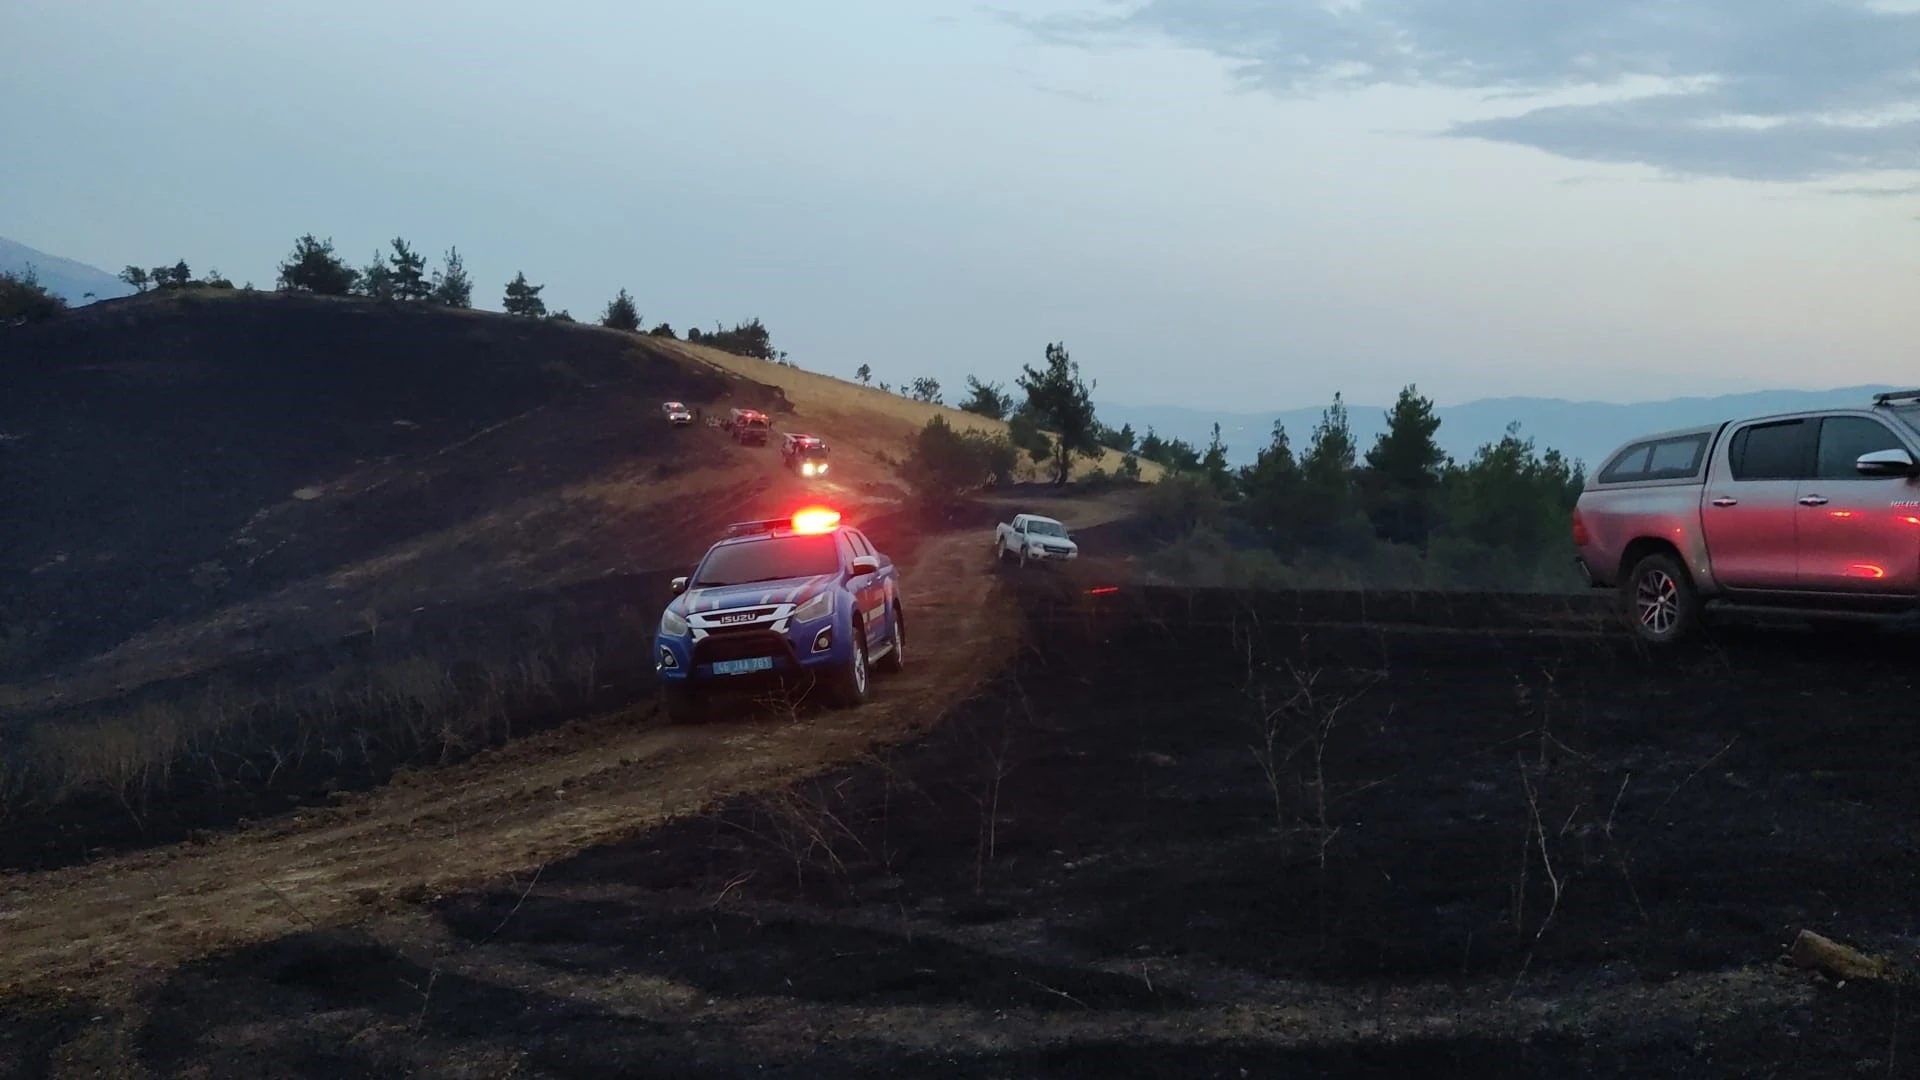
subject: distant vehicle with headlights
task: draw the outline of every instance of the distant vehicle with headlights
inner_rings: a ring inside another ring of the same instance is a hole
[[[732,408],[729,413],[727,424],[729,434],[738,442],[744,445],[766,445],[770,436],[770,420],[766,413],[754,409]]]
[[[817,436],[797,433],[788,433],[783,436],[782,453],[783,464],[791,470],[804,477],[823,477],[829,472],[829,450],[825,440]]]
[[[1709,605],[1794,610],[1824,618],[1900,614],[1920,611],[1920,390],[1875,395],[1871,406],[1784,413],[1641,437],[1616,450],[1588,480],[1571,518],[1576,564],[1593,587],[1619,589],[1622,613],[1639,638],[1658,646],[1686,637],[1696,629]]]
[[[692,574],[672,581],[673,600],[665,607],[655,639],[655,661],[668,716],[675,723],[695,722],[710,715],[713,698],[726,692],[776,686],[803,690],[820,687],[838,707],[855,707],[869,700],[871,671],[899,672],[904,666],[905,623],[898,573],[892,560],[877,550],[860,530],[841,523],[838,512],[813,507],[786,518],[737,523],[709,549]]]
[[[693,421],[693,415],[691,411],[684,403],[676,401],[663,402],[662,410],[667,421],[674,426],[684,426],[691,425]]]
[[[1033,563],[1070,561],[1078,557],[1077,543],[1072,540],[1065,526],[1056,519],[1032,514],[1017,514],[1009,521],[996,525],[994,547],[996,560],[1000,562],[1015,560],[1023,567]]]

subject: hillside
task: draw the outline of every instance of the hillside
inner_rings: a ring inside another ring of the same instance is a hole
[[[0,271],[20,274],[31,268],[42,286],[75,306],[101,300],[125,296],[134,292],[133,288],[110,273],[80,262],[48,254],[0,236]]]
[[[697,555],[712,527],[773,487],[777,466],[741,456],[715,431],[672,429],[659,420],[659,401],[672,396],[716,408],[730,401],[783,410],[778,392],[722,373],[635,335],[479,313],[270,294],[196,292],[132,297],[91,306],[55,323],[8,330],[0,370],[0,457],[10,504],[0,523],[0,675],[0,700],[13,705],[81,698],[203,668],[237,654],[279,651],[333,639],[442,604],[481,605],[599,575],[663,570]]]
[[[958,428],[1006,435],[1008,424],[949,407],[931,404],[827,375],[724,352],[688,342],[668,341],[666,346],[679,354],[730,371],[760,384],[779,388],[795,408],[821,427],[839,431],[839,444],[858,447],[870,453],[897,456],[905,440],[937,415]],[[1111,474],[1119,469],[1123,455],[1107,449],[1099,459],[1075,461],[1077,473],[1097,467]],[[1163,470],[1156,463],[1140,461],[1141,477],[1148,481],[1158,480]]]
[[[1520,422],[1522,437],[1532,436],[1542,449],[1552,447],[1591,466],[1634,435],[1767,413],[1865,403],[1873,393],[1893,387],[1873,385],[1822,390],[1775,390],[1705,397],[1688,397],[1626,404],[1525,397],[1481,399],[1435,409],[1442,423],[1435,437],[1442,449],[1460,462],[1468,461],[1480,446],[1499,440],[1509,423]],[[1303,446],[1322,416],[1322,405],[1261,413],[1161,406],[1099,405],[1099,415],[1110,424],[1130,423],[1142,434],[1150,427],[1163,437],[1183,439],[1204,448],[1217,421],[1233,465],[1249,464],[1269,441],[1275,420],[1284,424],[1295,449]],[[1385,427],[1386,404],[1348,404],[1349,420],[1360,447],[1367,448]]]
[[[995,422],[820,376],[665,339],[487,313],[282,294],[195,290],[134,296],[92,305],[54,323],[8,330],[0,363],[0,457],[10,510],[0,521],[0,707],[20,711],[66,708],[156,682],[194,677],[242,659],[315,653],[309,667],[342,662],[332,644],[360,635],[409,662],[408,638],[539,636],[538,649],[633,652],[634,615],[731,520],[781,508],[798,490],[771,450],[745,450],[708,428],[672,429],[659,418],[660,401],[677,397],[713,414],[743,403],[772,411],[776,429],[817,431],[836,443],[837,476],[813,493],[882,512],[903,494],[891,472],[908,436],[933,415],[988,429]],[[605,625],[612,639],[554,643],[555,626]],[[474,654],[472,642],[437,647],[440,659]]]

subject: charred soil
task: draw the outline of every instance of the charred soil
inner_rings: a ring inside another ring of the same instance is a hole
[[[733,447],[717,430],[669,427],[658,407],[672,397],[712,411],[731,401],[784,411],[782,395],[638,335],[428,306],[292,295],[190,290],[103,302],[48,324],[0,329],[0,471],[9,506],[0,519],[0,869],[46,869],[281,813],[385,782],[400,767],[450,763],[506,740],[651,696],[648,641],[671,575],[684,570],[722,525],[788,498],[774,455]]]
[[[478,891],[461,891],[350,929],[311,929],[191,963],[109,1019],[155,1070],[300,1076],[386,1070],[426,1075],[885,1076],[1899,1076],[1913,1061],[1920,1024],[1895,985],[1829,982],[1776,964],[1796,930],[1807,926],[1906,963],[1920,944],[1910,900],[1920,893],[1910,652],[1772,630],[1728,634],[1684,656],[1648,657],[1623,636],[1567,627],[1564,601],[1139,590],[1086,598],[1035,584],[1023,597],[1028,632],[1019,659],[917,742],[873,750],[832,771],[750,794]],[[34,998],[14,1013],[46,1062],[71,1049],[72,1002]]]

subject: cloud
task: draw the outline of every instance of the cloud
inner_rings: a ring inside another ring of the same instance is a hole
[[[1920,196],[1920,183],[1889,186],[1855,186],[1833,187],[1822,189],[1828,194],[1844,195],[1869,198],[1909,198]]]
[[[1431,87],[1478,91],[1496,100],[1533,98],[1536,105],[1512,115],[1461,122],[1448,134],[1527,146],[1581,161],[1642,163],[1679,175],[1794,181],[1858,172],[1920,170],[1920,8],[1857,0],[1149,0],[1088,15],[1027,23],[1050,39],[1088,44],[1147,36],[1210,52],[1232,62],[1239,79],[1278,96],[1297,97],[1380,86]],[[1591,99],[1572,104],[1538,100],[1570,91]]]

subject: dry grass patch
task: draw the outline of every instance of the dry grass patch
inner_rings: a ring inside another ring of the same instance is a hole
[[[834,377],[680,341],[659,339],[661,345],[693,360],[753,381],[779,388],[808,422],[840,432],[836,441],[871,452],[896,453],[903,440],[922,429],[933,418],[940,417],[957,430],[1009,435],[1008,424],[946,406],[934,405]],[[1075,464],[1078,469],[1097,467],[1110,474],[1120,469],[1122,454],[1108,449],[1100,459]],[[1156,482],[1164,472],[1157,463],[1140,460],[1141,479]]]
[[[593,698],[602,662],[592,645],[562,643],[545,633],[517,647],[455,661],[417,653],[375,666],[349,661],[297,685],[240,686],[222,680],[170,698],[105,705],[22,725],[0,738],[0,819],[120,816],[146,835],[151,811],[182,795],[207,804],[231,803],[236,813],[268,796],[304,796],[318,790],[363,786],[402,764],[442,764],[517,736],[524,720],[577,706]]]

